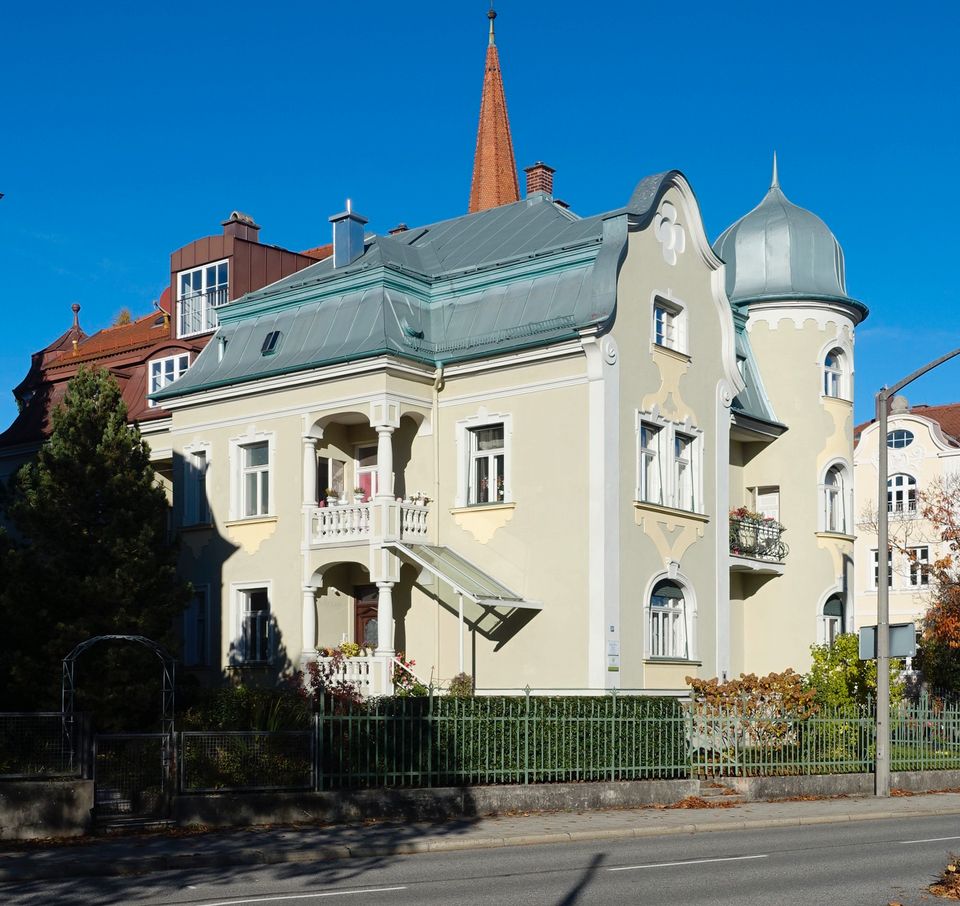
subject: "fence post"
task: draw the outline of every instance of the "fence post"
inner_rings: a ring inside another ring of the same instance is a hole
[[[315,792],[319,791],[319,760],[318,756],[319,740],[319,731],[318,727],[319,719],[319,715],[314,711],[312,725],[312,732],[310,748],[311,750],[311,789]]]
[[[431,680],[428,690],[427,741],[426,739],[427,751],[427,786],[432,788],[433,782],[433,760],[432,758],[434,734],[434,715],[433,711],[434,701],[434,688]]]
[[[524,726],[524,783],[529,785],[529,725],[530,703],[530,688],[528,684],[525,688],[525,694],[526,698],[525,703]]]
[[[317,741],[315,748],[316,762],[316,790],[323,791],[323,721],[325,713],[325,690],[320,690],[319,708],[315,716],[315,729]]]
[[[611,689],[611,707],[609,744],[610,748],[609,773],[609,780],[613,781],[615,777],[616,745],[616,716],[617,690],[615,687]]]

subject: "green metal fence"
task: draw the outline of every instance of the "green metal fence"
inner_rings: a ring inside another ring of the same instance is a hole
[[[872,770],[875,750],[875,722],[872,712],[866,708],[823,708],[813,714],[800,717],[772,706],[751,710],[741,707],[715,707],[700,703],[692,703],[688,706],[691,771],[693,776],[780,776],[787,775],[864,772]]]
[[[516,697],[482,697],[462,699],[443,697],[384,699],[323,714],[318,720],[318,777],[321,788],[421,786],[635,779],[659,777],[685,777],[689,775],[685,714],[679,701],[618,695],[582,697],[548,697],[528,695]]]
[[[960,769],[960,702],[921,698],[917,703],[903,703],[893,708],[891,714],[891,769],[897,771]]]

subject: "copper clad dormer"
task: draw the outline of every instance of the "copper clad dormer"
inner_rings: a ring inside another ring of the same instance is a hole
[[[497,15],[491,4],[489,12],[489,36],[469,207],[471,213],[519,201],[519,187],[500,66],[494,33],[494,21]]]

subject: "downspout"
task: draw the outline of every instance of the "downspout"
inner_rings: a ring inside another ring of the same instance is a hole
[[[435,511],[433,537],[435,545],[440,546],[440,515],[439,511],[440,491],[440,481],[439,458],[440,451],[439,436],[439,394],[443,386],[443,364],[439,363],[436,368],[433,384],[432,407],[433,430],[434,492],[433,496]],[[435,644],[434,663],[438,678],[440,674],[440,605],[438,600],[435,609]]]

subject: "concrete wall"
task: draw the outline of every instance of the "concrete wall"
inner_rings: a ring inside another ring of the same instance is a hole
[[[591,809],[671,804],[697,792],[698,782],[690,780],[659,780],[609,783],[522,785],[420,789],[338,791],[326,793],[279,793],[235,795],[178,796],[174,804],[174,817],[178,824],[216,827],[321,821],[338,822],[378,818],[407,818],[413,820],[494,815],[520,810],[538,811]]]
[[[61,837],[83,835],[89,830],[94,799],[94,786],[92,781],[67,780],[63,781],[10,781],[0,783],[0,840],[22,840],[56,836]]]

